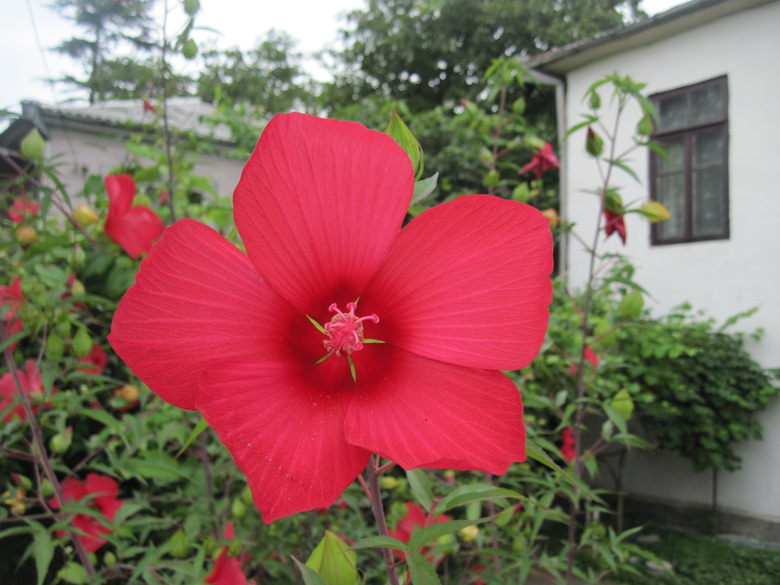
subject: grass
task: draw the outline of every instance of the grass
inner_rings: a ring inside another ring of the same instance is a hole
[[[660,575],[656,573],[639,576],[621,576],[620,582],[624,585],[780,585],[780,547],[769,545],[763,546],[734,543],[721,539],[670,529],[656,531],[662,537],[660,542],[642,545],[662,559],[671,562],[674,568],[673,574]]]

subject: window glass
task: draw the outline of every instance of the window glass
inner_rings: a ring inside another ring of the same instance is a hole
[[[684,166],[684,147],[682,139],[659,142],[666,152],[667,157],[658,156],[658,172],[665,173],[682,170]]]
[[[722,103],[721,88],[719,85],[710,85],[699,90],[692,92],[691,97],[691,123],[695,124],[720,119],[722,116],[723,107]]]
[[[684,191],[684,173],[680,172],[660,177],[657,181],[656,199],[661,203],[670,211],[670,219],[657,223],[658,235],[664,239],[672,239],[684,236],[685,216]]]
[[[688,125],[688,96],[685,94],[679,94],[661,100],[658,107],[659,113],[659,128],[663,130]]]
[[[720,166],[696,171],[693,176],[693,231],[695,236],[717,235],[724,231],[723,188],[724,190],[722,168]]]
[[[716,128],[698,133],[693,136],[694,144],[694,166],[699,167],[722,164],[724,151],[724,140],[721,128]]]

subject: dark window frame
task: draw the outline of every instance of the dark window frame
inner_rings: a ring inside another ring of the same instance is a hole
[[[729,183],[729,101],[727,76],[721,76],[706,81],[649,96],[657,109],[662,100],[683,95],[688,97],[688,107],[690,112],[690,100],[693,93],[711,86],[717,86],[721,89],[722,109],[719,117],[668,129],[659,129],[657,123],[651,139],[663,148],[665,142],[683,140],[683,173],[684,181],[683,192],[685,220],[682,236],[676,237],[661,237],[659,224],[655,223],[651,225],[651,245],[656,246],[705,241],[729,239],[730,234]],[[721,163],[722,199],[723,228],[720,232],[701,235],[694,235],[694,196],[693,189],[694,163],[694,140],[696,135],[717,129],[722,132],[723,148]],[[658,178],[663,175],[659,167],[659,154],[651,151],[650,156],[650,194],[652,200],[658,201]]]

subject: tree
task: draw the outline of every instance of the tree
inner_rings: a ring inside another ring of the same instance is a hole
[[[618,27],[643,15],[638,8],[638,0],[474,0],[368,0],[368,8],[351,12],[347,18],[353,28],[343,31],[348,47],[337,56],[344,67],[327,93],[328,100],[337,105],[347,104],[368,95],[378,94],[405,101],[413,112],[428,110],[448,100],[473,99],[480,90],[480,81],[494,58],[532,54],[592,36],[601,31]]]
[[[286,32],[270,29],[263,40],[252,49],[243,53],[238,47],[223,51],[215,50],[204,52],[203,56],[204,68],[197,81],[197,94],[206,102],[228,101],[232,104],[247,104],[267,115],[294,110],[309,110],[315,105],[316,93],[313,80],[303,71],[301,54],[295,51],[296,41]]]
[[[119,44],[126,44],[136,50],[149,51],[157,48],[151,38],[152,17],[150,13],[155,0],[54,0],[53,7],[63,12],[64,16],[84,30],[84,35],[68,39],[53,49],[82,62],[84,77],[79,79],[71,75],[59,80],[89,91],[89,103],[112,98],[143,97],[134,88],[146,78],[152,78],[154,66],[129,57],[114,57],[112,52]]]

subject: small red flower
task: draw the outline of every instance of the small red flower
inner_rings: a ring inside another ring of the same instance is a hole
[[[536,179],[540,179],[543,173],[549,170],[560,167],[559,161],[553,151],[552,147],[549,143],[545,143],[537,153],[532,156],[532,160],[521,169],[518,174],[523,174],[533,170],[535,175]]]
[[[12,222],[17,224],[23,222],[26,218],[37,216],[40,210],[40,203],[32,201],[25,194],[15,199],[7,213]]]
[[[143,253],[148,253],[163,231],[164,226],[162,221],[156,213],[147,207],[142,205],[131,206],[136,192],[136,183],[129,174],[107,175],[104,180],[106,189],[109,199],[109,209],[105,225],[105,232],[112,240],[123,248],[127,254],[133,258],[138,258]]]
[[[599,363],[599,357],[591,348],[586,346],[584,352],[584,356],[585,360],[595,367],[597,367]],[[570,375],[575,376],[576,374],[576,365],[572,364],[569,368]]]
[[[565,427],[561,433],[561,446],[560,451],[562,456],[566,461],[571,462],[576,457],[575,442],[575,438],[571,427]]]
[[[237,557],[231,557],[228,553],[228,547],[223,547],[218,557],[210,574],[206,578],[204,582],[213,585],[257,585],[253,579],[247,580],[242,568],[243,563],[246,559],[246,555],[241,555]],[[235,536],[234,528],[232,523],[228,523],[225,532],[225,539],[233,539]]]
[[[143,111],[146,112],[152,112],[156,111],[157,107],[149,99],[145,99],[144,101],[143,99]]]
[[[414,532],[420,529],[433,524],[447,522],[451,519],[445,515],[441,515],[435,518],[435,519],[427,514],[420,505],[412,502],[406,502],[407,513],[398,521],[395,529],[388,530],[388,535],[405,543],[408,543]],[[432,551],[434,546],[423,547],[421,553],[430,561],[434,561]],[[401,560],[404,560],[405,556],[401,551],[395,551]],[[440,557],[437,562],[442,560]]]
[[[33,412],[37,414],[41,399],[44,394],[44,389],[40,370],[36,366],[35,360],[26,360],[25,369],[17,370],[19,381],[23,391],[31,397],[33,404]],[[10,405],[18,396],[18,390],[15,381],[11,372],[6,372],[0,379],[0,412]],[[9,411],[2,419],[3,424],[10,422],[15,415],[22,421],[26,421],[27,417],[23,406],[20,401],[16,406]],[[56,388],[52,388],[52,393],[56,392]]]
[[[72,501],[77,502],[82,500],[88,496],[94,496],[89,500],[87,505],[104,517],[109,522],[113,522],[116,513],[125,502],[117,498],[119,489],[115,480],[110,477],[91,473],[84,482],[73,478],[66,479],[62,484],[63,496],[66,502]],[[95,552],[107,542],[105,535],[111,534],[111,529],[94,516],[86,514],[76,514],[72,521],[73,527],[85,534],[76,534],[88,552]],[[54,509],[58,509],[62,507],[55,495],[48,504]],[[57,536],[62,537],[65,531],[57,531]]]
[[[605,226],[604,228],[607,238],[614,233],[617,232],[624,245],[626,243],[627,235],[623,214],[613,212],[607,209],[604,209]]]
[[[415,184],[409,156],[388,136],[353,123],[287,113],[268,123],[234,193],[234,215],[247,255],[214,230],[193,220],[182,220],[168,228],[143,263],[133,285],[119,304],[108,340],[118,354],[153,391],[175,406],[201,411],[246,473],[255,501],[266,521],[332,504],[365,467],[374,452],[408,469],[422,467],[480,470],[500,475],[526,455],[521,398],[514,383],[500,371],[522,368],[534,358],[544,338],[551,295],[552,244],[548,220],[525,204],[484,195],[468,195],[427,210],[401,229]]]
[[[79,372],[89,374],[100,375],[102,374],[107,363],[107,355],[100,345],[94,343],[89,354],[79,359],[79,364],[84,364],[77,368]]]
[[[21,281],[19,277],[15,276],[12,281],[10,286],[0,286],[0,327],[3,327],[7,336],[12,336],[22,331],[23,325],[21,318],[18,316],[25,301],[21,287]],[[15,348],[15,343],[11,345],[11,350]]]

